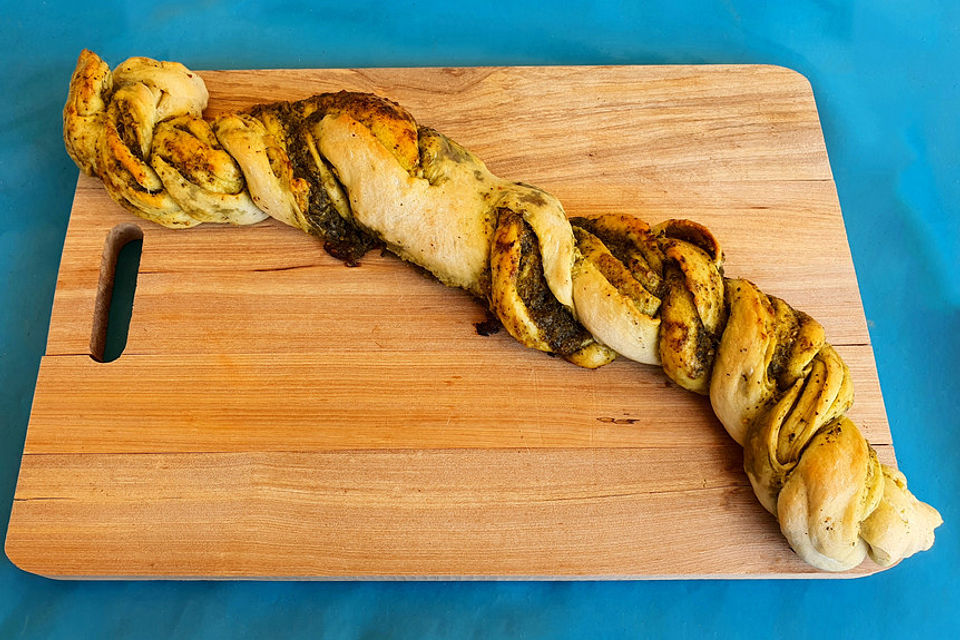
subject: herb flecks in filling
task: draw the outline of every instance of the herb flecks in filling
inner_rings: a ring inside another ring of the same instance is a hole
[[[526,307],[530,317],[541,333],[541,337],[550,347],[553,352],[564,356],[572,354],[592,341],[592,336],[584,327],[577,322],[570,311],[559,302],[550,290],[543,273],[543,264],[537,238],[529,224],[524,221],[520,235],[521,257],[516,282],[517,292]]]
[[[324,241],[324,248],[329,254],[351,266],[357,266],[360,258],[368,251],[382,245],[379,241],[359,228],[355,223],[342,215],[330,197],[324,184],[324,177],[308,145],[310,126],[314,118],[322,117],[323,112],[313,112],[309,118],[303,118],[300,113],[304,105],[283,103],[255,107],[251,114],[257,117],[269,112],[282,124],[286,137],[287,152],[295,177],[306,181],[309,186],[308,205],[303,217],[309,226],[309,231]],[[319,162],[326,162],[321,157]],[[331,179],[328,171],[327,180]]]

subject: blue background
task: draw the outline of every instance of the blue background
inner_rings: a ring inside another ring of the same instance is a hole
[[[354,0],[329,4],[191,1],[150,4],[115,2],[4,2],[0,15],[0,473],[0,536],[5,533],[39,360],[43,352],[59,259],[77,171],[62,148],[59,117],[75,58],[82,46],[95,50],[114,65],[133,54],[176,60],[197,68],[644,63],[773,63],[795,68],[812,80],[860,283],[899,460],[917,494],[939,507],[945,519],[935,547],[878,576],[850,581],[751,581],[579,583],[117,583],[55,582],[21,572],[4,557],[0,560],[0,637],[254,637],[307,634],[336,638],[693,636],[697,637],[816,636],[846,633],[941,637],[958,626],[958,469],[960,363],[960,182],[958,168],[960,105],[958,79],[960,3],[860,1],[763,2],[626,3],[568,3],[551,11],[542,3],[515,2],[473,10],[455,2],[425,1],[386,9]]]

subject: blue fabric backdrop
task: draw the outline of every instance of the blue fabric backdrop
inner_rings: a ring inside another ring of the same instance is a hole
[[[812,80],[861,288],[898,455],[916,493],[939,507],[945,519],[935,548],[875,577],[850,581],[749,581],[578,583],[135,583],[56,582],[23,573],[0,557],[0,638],[153,637],[254,637],[310,635],[337,638],[698,636],[702,637],[809,637],[874,634],[943,637],[958,626],[958,468],[960,363],[960,181],[958,175],[960,85],[957,78],[959,3],[865,1],[628,3],[518,1],[472,9],[464,3],[425,1],[389,7],[361,1],[318,4],[300,2],[3,2],[0,17],[0,395],[0,536],[5,533],[39,360],[44,348],[57,268],[77,171],[65,153],[60,136],[60,114],[71,69],[82,46],[94,49],[114,64],[133,54],[178,60],[197,68],[644,63],[773,63],[795,68]]]

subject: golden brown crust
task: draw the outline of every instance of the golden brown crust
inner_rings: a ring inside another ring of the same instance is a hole
[[[713,365],[709,394],[713,409],[730,436],[742,446],[746,440],[747,431],[776,390],[776,381],[770,377],[769,366],[778,346],[773,342],[775,312],[768,298],[747,280],[729,280],[724,284],[729,313]]]
[[[634,305],[639,313],[651,316],[656,315],[661,303],[660,299],[648,291],[623,262],[616,258],[606,246],[595,236],[587,231],[574,227],[578,248],[583,259],[593,263],[603,277],[628,301]]]
[[[480,161],[457,146],[450,146],[450,153],[437,155],[431,162],[432,170],[445,179],[432,182],[421,175],[411,175],[396,159],[392,150],[384,146],[368,127],[342,111],[325,115],[312,129],[320,152],[329,162],[348,195],[353,219],[399,256],[428,270],[446,284],[463,288],[477,295],[483,295],[489,280],[490,245],[496,220],[495,211],[496,201],[503,189],[502,182],[490,173]]]
[[[646,223],[635,218],[608,214],[594,219],[577,218],[572,220],[579,253],[573,272],[573,296],[578,318],[600,343],[632,360],[649,364],[660,364],[658,346],[661,318],[657,316],[661,305],[663,256]]]
[[[296,228],[307,230],[304,215],[308,194],[308,188],[305,182],[294,177],[293,168],[282,139],[269,132],[263,121],[246,114],[228,114],[217,119],[212,126],[218,142],[235,160],[244,174],[247,188],[255,205],[271,217]]]
[[[91,51],[85,49],[80,52],[76,68],[71,79],[67,100],[63,112],[64,139],[67,152],[81,170],[88,175],[98,175],[98,159],[97,144],[101,134],[108,100],[113,87],[113,78],[109,67],[101,58]]]
[[[886,465],[881,465],[884,478],[882,498],[877,507],[862,523],[860,534],[868,544],[870,557],[881,566],[888,566],[915,553],[929,549],[934,544],[934,530],[944,522],[937,509],[920,501],[908,490],[906,478],[901,472]]]
[[[541,336],[538,328],[520,294],[518,282],[521,278],[522,245],[520,239],[523,229],[523,220],[520,215],[507,210],[502,216],[493,238],[490,266],[491,274],[490,306],[509,334],[525,346],[547,352],[551,352],[550,345]]]
[[[158,122],[168,118],[183,115],[200,117],[208,102],[208,92],[201,78],[178,62],[159,61],[143,57],[132,57],[120,64],[113,72],[114,86],[142,84],[153,90],[156,95],[156,117]]]
[[[745,444],[744,467],[760,501],[772,513],[776,514],[776,498],[788,475],[793,471],[811,440],[831,422],[842,415],[852,403],[852,387],[847,367],[828,344],[815,358],[805,376],[801,377],[769,407],[749,426]]]
[[[226,223],[245,225],[261,221],[268,216],[254,204],[247,191],[244,176],[234,159],[219,143],[209,122],[199,118],[187,115],[163,121],[158,124],[155,131],[150,162],[166,189],[187,215],[199,222]]]
[[[183,228],[195,226],[200,222],[188,216],[165,189],[159,177],[145,159],[149,157],[152,146],[153,133],[157,122],[157,94],[149,87],[141,83],[122,86],[115,92],[108,109],[99,144],[99,164],[106,189],[113,199],[135,214],[168,227]]]
[[[414,173],[419,166],[421,151],[419,147],[418,127],[416,122],[410,114],[397,103],[366,93],[341,92],[334,94],[328,94],[323,97],[325,110],[329,114],[345,113],[368,129],[381,145],[391,153],[399,165],[409,173]]]
[[[704,395],[708,393],[713,362],[716,356],[719,333],[726,316],[722,270],[722,254],[718,242],[706,228],[690,221],[668,220],[653,229],[664,257],[665,294],[661,317],[660,356],[666,375],[683,388]]]
[[[864,559],[868,547],[860,535],[861,523],[877,506],[882,495],[883,479],[876,455],[850,420],[841,418],[829,424],[811,440],[792,473],[787,478],[777,499],[777,513],[782,531],[793,549],[807,562],[818,568],[829,571],[841,571],[857,566]]]

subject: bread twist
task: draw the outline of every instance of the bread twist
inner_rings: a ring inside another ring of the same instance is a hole
[[[868,554],[882,566],[931,547],[941,514],[909,493],[903,474],[882,464],[855,425],[844,415],[854,400],[849,370],[825,338],[822,325],[747,281],[724,278],[722,249],[707,229],[691,221],[670,220],[652,227],[636,218],[615,215],[568,219],[558,199],[536,187],[497,178],[471,152],[436,131],[420,126],[400,105],[372,95],[344,92],[314,96],[297,102],[269,104],[207,122],[200,117],[208,96],[201,80],[180,64],[133,57],[113,71],[93,52],[82,52],[63,115],[67,150],[82,170],[102,179],[110,196],[137,215],[169,227],[189,227],[203,222],[254,223],[268,216],[322,238],[328,252],[350,263],[377,244],[486,301],[507,331],[524,345],[563,357],[580,366],[599,367],[619,356],[661,367],[675,384],[709,397],[718,419],[744,450],[744,466],[758,499],[777,519],[791,547],[806,561],[822,570],[837,571],[856,567]]]

